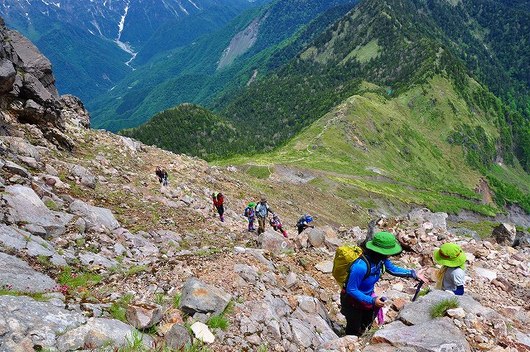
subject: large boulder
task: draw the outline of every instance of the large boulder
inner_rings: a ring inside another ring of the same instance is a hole
[[[307,230],[308,240],[312,247],[320,247],[324,246],[325,241],[326,237],[325,233],[322,229],[316,228],[311,228]]]
[[[105,208],[97,207],[88,204],[80,200],[76,200],[71,203],[69,208],[72,213],[77,215],[83,218],[86,222],[87,228],[91,230],[113,230],[119,227],[120,225],[110,210]]]
[[[530,233],[525,231],[517,231],[515,240],[513,244],[514,247],[521,247],[523,248],[530,247]]]
[[[433,352],[449,351],[456,352],[466,352],[470,351],[470,347],[464,335],[453,323],[449,318],[442,318],[426,322],[419,325],[407,326],[400,322],[394,322],[377,331],[372,338],[372,343],[387,343],[395,347],[402,348],[411,347],[418,351]]]
[[[408,215],[409,220],[416,222],[420,225],[428,222],[432,224],[434,229],[441,230],[447,230],[447,222],[448,214],[441,212],[433,213],[428,209],[422,208],[420,209],[415,209],[411,211]]]
[[[215,315],[219,315],[224,311],[231,299],[231,295],[216,287],[206,284],[199,280],[192,277],[186,281],[183,287],[180,303],[180,308],[186,313],[190,315],[197,313],[211,313]]]
[[[80,165],[72,165],[70,169],[70,172],[77,178],[78,178],[80,183],[85,186],[90,188],[95,189],[96,185],[96,177],[86,168]]]
[[[7,202],[10,221],[16,223],[20,222],[28,224],[32,224],[40,226],[46,230],[47,236],[54,237],[61,235],[66,231],[66,225],[72,220],[73,216],[62,212],[53,211],[48,208],[31,188],[19,185],[12,185],[5,188],[3,199]]]
[[[275,231],[270,230],[266,230],[265,232],[259,235],[258,240],[262,249],[271,253],[280,254],[289,248],[288,242],[282,235]]]
[[[40,161],[40,153],[36,147],[29,143],[24,139],[19,137],[3,136],[0,139],[9,146],[10,151],[19,156],[31,157],[35,159],[36,161]]]
[[[463,308],[466,313],[470,313],[487,317],[492,319],[496,318],[500,318],[500,315],[491,309],[483,306],[471,297],[467,295],[459,296],[454,295],[452,292],[439,290],[434,290],[424,296],[419,298],[414,302],[407,304],[399,313],[398,318],[405,323],[409,325],[416,325],[431,321],[432,319],[430,313],[431,307],[443,300],[450,299],[457,299],[459,306]]]
[[[12,90],[14,82],[15,82],[16,72],[12,62],[6,59],[0,59],[0,94],[4,94]]]
[[[91,349],[111,346],[118,347],[126,346],[128,342],[140,339],[143,346],[148,348],[153,347],[153,339],[149,336],[138,332],[133,327],[115,319],[95,318],[90,318],[86,324],[78,327],[65,333],[57,339],[57,347],[59,351],[67,351],[83,349],[90,345]]]
[[[505,223],[502,223],[493,229],[492,234],[498,244],[511,246],[513,245],[516,237],[516,227],[513,225]]]
[[[8,287],[10,290],[22,292],[45,292],[52,291],[57,286],[56,282],[49,277],[36,271],[32,268],[24,261],[16,257],[0,252],[0,287]]]
[[[21,251],[25,251],[28,255],[33,257],[42,256],[50,258],[50,259],[53,264],[62,266],[66,265],[66,261],[56,252],[52,244],[41,238],[25,231],[4,224],[0,224],[0,244],[5,248]]]
[[[29,297],[21,296],[0,296],[0,350],[5,351],[20,351],[20,339],[25,337],[29,340],[30,348],[37,350],[38,345],[43,349],[51,348],[55,346],[57,337],[69,330],[77,327],[84,323],[86,319],[82,314],[64,309],[49,302],[39,302]],[[0,264],[0,269],[4,266]]]

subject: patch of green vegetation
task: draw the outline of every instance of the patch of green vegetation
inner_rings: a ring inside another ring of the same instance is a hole
[[[250,175],[259,179],[267,179],[270,177],[271,173],[270,167],[266,166],[251,165],[244,171],[249,175]]]
[[[491,236],[493,230],[499,223],[488,221],[481,221],[477,222],[467,221],[461,221],[453,224],[455,226],[462,227],[476,232],[483,239]]]
[[[146,272],[148,269],[149,268],[145,265],[133,265],[125,272],[125,276],[131,276],[135,275],[139,273]]]
[[[100,275],[88,272],[84,272],[80,271],[76,272],[70,267],[64,267],[58,276],[57,280],[60,284],[65,285],[70,289],[68,290],[74,290],[81,287],[88,288],[101,282],[102,278]]]
[[[360,63],[365,63],[373,59],[377,58],[381,49],[378,44],[378,40],[374,39],[364,45],[360,46],[356,48],[349,54],[345,58],[341,63],[344,63],[351,59],[356,58]]]
[[[112,303],[108,310],[111,316],[114,318],[123,322],[126,322],[126,312],[127,306],[131,303],[134,298],[135,297],[131,294],[125,294],[125,295],[119,298],[119,299]]]
[[[29,292],[20,291],[4,288],[0,288],[0,296],[27,296],[32,298],[37,301],[47,301],[48,299],[49,298],[45,297],[45,293],[41,293]]]
[[[460,307],[459,306],[458,299],[456,298],[448,298],[450,299],[445,299],[433,305],[430,309],[430,314],[431,318],[434,318],[443,317],[448,309],[452,309]]]
[[[262,345],[258,346],[257,352],[267,352],[269,351],[268,344],[264,343],[266,344],[260,344]]]
[[[53,211],[59,211],[60,209],[56,202],[51,199],[46,199],[44,202],[44,203],[47,207],[49,209]]]
[[[229,321],[228,320],[223,314],[219,315],[214,315],[209,318],[206,323],[210,329],[213,329],[218,328],[223,330],[227,329],[229,325]]]
[[[177,292],[173,297],[172,302],[173,307],[176,308],[180,308],[181,296],[182,296],[181,293]]]
[[[42,255],[38,255],[37,258],[37,262],[41,265],[46,268],[50,268],[54,266],[51,262],[49,256]]]

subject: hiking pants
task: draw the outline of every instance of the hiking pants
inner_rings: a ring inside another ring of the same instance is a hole
[[[347,322],[345,332],[346,335],[353,335],[360,336],[368,329],[370,329],[375,318],[375,313],[374,309],[362,309],[355,307],[346,299],[346,294],[341,292],[341,312],[346,318]]]
[[[266,217],[258,217],[258,234],[265,232]]]
[[[224,205],[218,205],[220,206],[216,206],[216,208],[221,220],[223,221],[224,220],[223,216],[224,212]]]
[[[254,228],[254,222],[255,218],[253,217],[248,217],[248,231],[252,231],[256,230]]]

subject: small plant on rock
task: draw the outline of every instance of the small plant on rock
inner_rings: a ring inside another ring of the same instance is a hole
[[[172,304],[174,308],[179,308],[180,306],[181,297],[181,293],[176,293],[173,298],[173,300]]]
[[[431,307],[430,312],[431,318],[434,318],[443,317],[448,309],[458,308],[459,304],[457,298],[451,298],[449,299],[445,299],[435,304]]]
[[[125,295],[121,297],[121,298],[114,302],[112,304],[109,309],[109,312],[112,317],[118,320],[125,322],[126,320],[126,311],[127,307],[132,301],[134,297],[132,294],[125,294]]]
[[[210,329],[221,328],[219,329],[225,330],[227,329],[229,325],[229,321],[228,320],[223,314],[220,315],[214,315],[209,318],[206,324],[207,324]]]

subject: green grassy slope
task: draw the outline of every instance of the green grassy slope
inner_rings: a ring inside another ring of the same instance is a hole
[[[402,207],[409,205],[424,205],[434,211],[443,211],[454,213],[467,209],[486,215],[492,215],[502,210],[495,204],[481,204],[481,196],[473,191],[483,174],[470,166],[466,159],[465,151],[462,147],[448,143],[448,138],[459,125],[467,124],[484,128],[488,139],[495,140],[498,136],[497,128],[490,123],[491,115],[470,106],[459,94],[451,81],[436,75],[426,83],[415,87],[395,98],[389,98],[381,88],[372,84],[361,84],[361,93],[349,98],[332,111],[304,130],[282,147],[270,153],[224,160],[220,164],[255,165],[271,168],[281,165],[316,173],[318,177],[312,181],[313,185],[326,188],[347,200],[364,208],[379,208],[384,204]],[[530,176],[519,167],[499,167],[491,172],[517,186],[527,197],[530,193]]]

